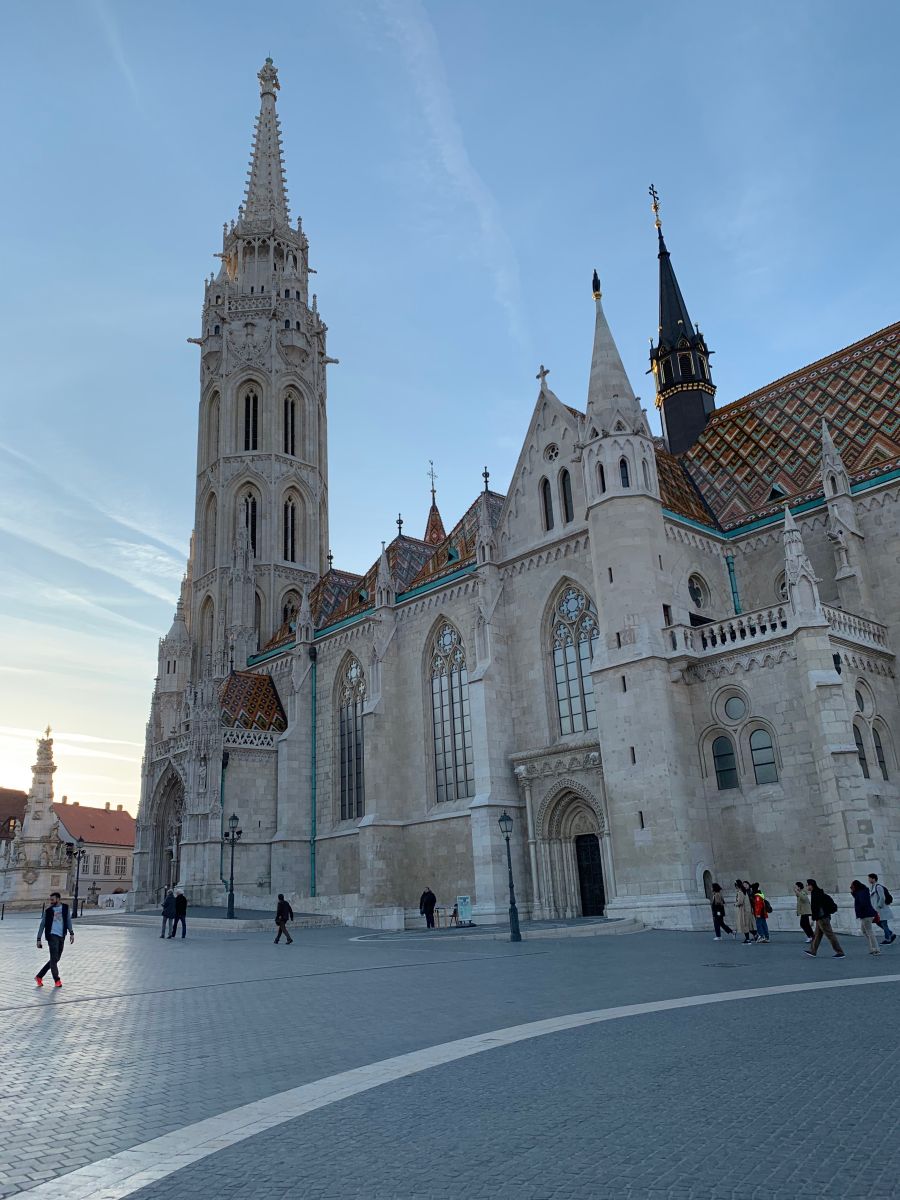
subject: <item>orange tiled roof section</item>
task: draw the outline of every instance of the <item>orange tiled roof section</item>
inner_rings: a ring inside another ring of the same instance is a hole
[[[287,720],[275,685],[270,676],[263,674],[259,675],[244,671],[237,671],[230,674],[221,685],[219,695],[221,724],[227,727],[266,731],[283,732],[287,729]]]
[[[474,562],[479,518],[478,512],[480,495],[468,509],[439,546],[429,548],[432,552],[408,585],[409,590],[452,573],[461,567]],[[487,491],[491,529],[496,527],[506,496],[492,491]]]
[[[112,846],[133,847],[135,840],[135,818],[125,810],[117,811],[68,803],[53,803],[51,808],[72,839],[83,838],[85,842]]]
[[[310,591],[310,604],[314,629],[328,623],[332,616],[353,589],[362,583],[364,577],[331,568]],[[263,652],[284,646],[294,645],[296,620],[293,615],[280,626],[266,644],[260,649]]]
[[[424,562],[434,553],[435,547],[419,539],[400,534],[386,546],[389,564],[398,592],[407,590]],[[331,624],[374,607],[376,583],[380,556],[333,615]]]
[[[749,519],[779,512],[786,498],[796,503],[820,496],[821,422],[824,416],[846,467],[855,482],[872,477],[900,464],[900,321],[856,343],[775,382],[714,413],[697,442],[680,457],[680,461],[723,529],[738,527]]]
[[[664,507],[671,511],[713,528],[717,528],[717,522],[707,507],[679,458],[671,454],[657,445],[655,451],[661,499]]]

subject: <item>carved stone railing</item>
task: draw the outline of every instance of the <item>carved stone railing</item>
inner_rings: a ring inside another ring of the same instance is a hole
[[[186,732],[174,735],[153,744],[151,752],[151,760],[155,761],[184,751],[188,748],[190,741],[190,734]]]
[[[671,652],[675,655],[702,657],[737,649],[750,644],[756,644],[783,637],[793,629],[790,609],[785,605],[776,605],[749,613],[737,615],[699,626],[674,625],[665,628],[663,632]]]
[[[878,623],[848,612],[823,605],[822,610],[829,623],[833,636],[869,647],[889,652],[886,627]]]
[[[225,747],[241,747],[259,749],[275,749],[275,732],[261,730],[238,728],[231,728],[225,732],[223,741]]]

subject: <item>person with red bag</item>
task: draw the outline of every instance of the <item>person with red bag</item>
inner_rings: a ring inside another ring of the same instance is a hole
[[[761,890],[758,881],[752,885],[751,892],[752,909],[755,920],[759,942],[769,943],[769,931],[767,921],[767,915],[773,910]]]

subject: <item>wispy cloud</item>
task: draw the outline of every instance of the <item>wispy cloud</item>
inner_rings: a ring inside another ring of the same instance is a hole
[[[116,21],[105,0],[94,0],[91,5],[114,64],[125,81],[137,108],[143,113],[144,109],[143,99],[134,74],[125,52]]]
[[[142,743],[122,739],[106,738],[88,734],[67,732],[52,730],[51,735],[55,740],[60,739],[70,742],[128,746],[142,748]],[[45,735],[43,730],[11,726],[0,725],[0,735],[29,740],[34,740]]]
[[[400,47],[431,138],[444,171],[456,189],[474,208],[479,224],[485,256],[493,276],[495,297],[505,312],[510,333],[520,345],[525,346],[526,341],[518,264],[512,243],[506,232],[498,203],[470,159],[449,87],[437,37],[421,0],[379,0],[391,35]]]

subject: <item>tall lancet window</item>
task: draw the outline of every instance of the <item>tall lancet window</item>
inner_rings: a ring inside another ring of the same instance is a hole
[[[243,410],[244,436],[244,451],[254,451],[258,449],[259,418],[259,398],[257,392],[251,388],[245,395]]]
[[[294,496],[288,496],[283,505],[283,558],[289,562],[296,562],[297,556],[297,504]]]
[[[356,657],[350,657],[340,675],[338,702],[340,812],[340,820],[358,819],[364,815],[365,807],[364,766],[364,750],[362,710],[366,695],[366,679],[362,668]]]
[[[204,572],[211,570],[216,566],[217,515],[217,497],[212,493],[207,500],[204,519],[202,557]]]
[[[295,396],[290,392],[285,395],[284,401],[283,426],[283,452],[287,455],[296,456],[296,430],[297,404]]]
[[[248,489],[243,495],[240,506],[240,514],[245,526],[248,530],[250,543],[254,557],[257,557],[257,534],[258,530],[257,517],[257,498],[253,491]]]
[[[474,795],[474,759],[469,702],[469,689],[465,650],[457,630],[446,622],[439,629],[431,647],[433,726],[437,802],[460,800]]]
[[[552,491],[549,481],[546,478],[541,481],[540,489],[543,523],[546,531],[552,530],[554,526],[554,521]]]
[[[598,728],[592,677],[590,673],[594,643],[598,635],[597,612],[590,598],[578,588],[570,585],[562,592],[554,606],[551,641],[560,731],[562,735],[577,734]]]
[[[574,517],[574,510],[571,478],[568,470],[563,469],[559,476],[560,496],[563,519],[564,523],[569,523],[573,521]]]

